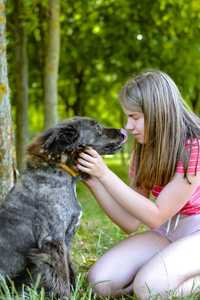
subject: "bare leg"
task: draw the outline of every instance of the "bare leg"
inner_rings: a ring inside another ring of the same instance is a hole
[[[90,270],[88,277],[89,281],[92,286],[94,291],[98,294],[104,296],[115,296],[125,294],[133,290],[133,280],[135,275],[139,268],[146,263],[153,256],[171,243],[165,238],[156,233],[149,231],[144,233],[132,236],[122,241],[102,256]]]
[[[184,297],[190,295],[192,293],[196,293],[200,294],[200,275],[197,275],[185,281],[181,284],[180,285],[175,291],[175,295],[177,295],[179,297]]]
[[[147,262],[138,272],[134,280],[133,287],[135,293],[139,299],[145,300],[149,298],[150,294],[160,294],[160,299],[169,299],[169,293],[174,291],[177,296],[190,295],[195,279],[196,283],[200,283],[200,262],[199,258],[200,248],[200,231],[191,235],[173,242],[166,247],[159,253],[158,253]]]

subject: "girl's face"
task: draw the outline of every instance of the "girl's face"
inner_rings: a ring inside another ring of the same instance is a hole
[[[133,112],[125,110],[125,114],[126,114],[128,118],[127,123],[125,127],[125,129],[129,131],[129,132],[133,134],[134,138],[136,139],[138,143],[143,144],[144,144],[144,114],[141,112]]]

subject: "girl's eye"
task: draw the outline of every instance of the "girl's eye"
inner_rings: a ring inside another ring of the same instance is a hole
[[[137,120],[141,117],[133,115],[132,115],[127,116],[131,118],[134,120]]]

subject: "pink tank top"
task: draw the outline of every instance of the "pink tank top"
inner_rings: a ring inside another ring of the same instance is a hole
[[[188,174],[194,175],[196,171],[196,173],[200,172],[200,140],[195,139],[191,141],[188,141],[185,145],[187,151],[190,153],[187,173]],[[200,182],[199,185],[194,192],[191,197],[186,204],[179,212],[180,214],[185,215],[191,215],[200,214]],[[165,186],[161,186],[155,185],[152,190],[152,195],[156,198],[157,198],[164,187]],[[176,168],[176,173],[180,174],[184,174],[184,170],[183,163],[182,161],[178,161]],[[131,177],[135,175],[135,171],[132,162],[131,163],[129,170],[129,176]],[[191,153],[190,152],[190,142],[191,144],[192,142]]]

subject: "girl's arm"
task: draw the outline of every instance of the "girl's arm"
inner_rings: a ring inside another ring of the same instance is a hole
[[[137,218],[152,229],[157,228],[166,221],[177,213],[187,202],[191,197],[193,193],[196,189],[200,182],[200,173],[196,176],[191,176],[189,180],[193,183],[189,185],[185,179],[184,179],[182,174],[176,174],[172,180],[168,183],[162,191],[157,199],[156,203],[151,202],[150,200],[134,191],[129,187],[118,177],[109,169],[103,176],[99,178],[100,181],[112,196],[115,197],[116,201],[128,211]]]
[[[134,217],[134,216],[129,213],[121,206],[114,200],[102,184],[97,178],[93,177],[94,178],[91,178],[85,182],[86,184],[89,188],[99,204],[111,220],[117,225],[124,231],[127,233],[131,233],[136,230],[141,222]]]
[[[90,149],[85,153],[81,153],[81,158],[77,161],[79,162],[77,166],[80,170],[98,178],[106,190],[117,202],[121,206],[133,216],[151,228],[157,228],[178,212],[188,201],[200,183],[200,174],[198,174],[189,178],[192,184],[190,184],[184,179],[182,174],[176,174],[172,180],[167,184],[158,197],[156,203],[151,202],[149,199],[133,190],[128,186],[106,166],[101,157],[95,150]]]

